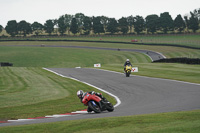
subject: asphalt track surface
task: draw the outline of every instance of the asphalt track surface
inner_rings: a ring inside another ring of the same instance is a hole
[[[16,122],[4,123],[0,124],[0,126],[23,125],[27,124],[42,123],[51,122],[72,120],[97,118],[108,117],[127,116],[132,115],[147,114],[167,112],[182,111],[187,111],[191,110],[200,109],[200,84],[196,84],[165,79],[153,78],[138,76],[131,75],[130,77],[126,77],[123,73],[114,72],[97,69],[87,68],[51,68],[50,70],[68,77],[74,78],[81,81],[86,82],[100,88],[105,90],[113,94],[119,98],[121,102],[121,104],[115,108],[114,112],[105,112],[98,114],[81,114],[68,117],[50,118]]]

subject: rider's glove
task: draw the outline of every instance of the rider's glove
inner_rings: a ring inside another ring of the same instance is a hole
[[[99,93],[97,93],[97,95],[102,95]]]

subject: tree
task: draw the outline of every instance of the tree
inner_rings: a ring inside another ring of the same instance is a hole
[[[18,25],[16,21],[17,20],[10,20],[12,21],[8,21],[7,26],[5,28],[6,32],[12,36],[13,37],[18,34],[17,25]]]
[[[200,29],[199,28],[198,18],[196,17],[195,16],[192,12],[190,12],[191,16],[188,22],[188,28],[193,30],[194,34],[196,31],[196,30]]]
[[[200,7],[199,9],[195,9],[193,12],[195,18],[198,18],[199,22],[200,20]]]
[[[54,19],[52,20],[54,27],[54,28],[53,32],[57,34],[55,35],[58,35],[58,19]]]
[[[48,33],[50,36],[51,34],[54,30],[54,25],[53,20],[47,20],[45,24],[44,23],[44,28],[47,34]]]
[[[3,28],[3,27],[4,26],[0,25],[0,34],[2,32]]]
[[[132,15],[128,17],[127,16],[127,21],[130,29],[130,33],[134,32],[132,31],[134,23],[135,20],[133,16]]]
[[[92,27],[95,34],[98,33],[98,34],[106,32],[104,30],[104,27],[102,23],[101,22],[101,17],[93,17],[92,22],[93,23]]]
[[[76,16],[75,17],[78,25],[78,33],[79,31],[82,35],[83,24],[83,21],[85,17],[86,16],[82,13],[78,13],[74,15]]]
[[[184,21],[180,14],[178,15],[177,16],[174,21],[174,26],[175,30],[178,30],[180,34],[186,27],[185,22]]]
[[[144,30],[145,26],[145,22],[142,16],[137,16],[133,18],[135,19],[134,26],[135,30],[137,34],[139,34]]]
[[[34,31],[37,36],[41,33],[42,33],[43,29],[43,25],[37,22],[34,22],[31,26],[33,33]]]
[[[190,32],[188,31],[189,27],[188,29],[189,25],[189,21],[187,16],[184,16],[186,28],[187,32]]]
[[[122,34],[127,34],[128,30],[129,30],[128,27],[128,23],[127,18],[123,17],[118,20],[119,26],[120,31],[124,33]]]
[[[71,24],[70,31],[75,35],[77,32],[78,34],[78,25],[76,19],[77,18],[73,18]]]
[[[150,31],[153,35],[159,28],[158,26],[159,22],[159,18],[158,15],[149,15],[145,18],[146,22],[146,26],[148,34]]]
[[[101,20],[100,21],[102,25],[103,23],[104,31],[105,31],[108,25],[108,22],[109,18],[105,16],[101,16]]]
[[[68,14],[65,14],[64,17],[66,19],[64,19],[67,29],[69,35],[71,23],[73,16]]]
[[[163,12],[165,13],[161,13],[160,18],[159,22],[160,20],[160,27],[163,32],[166,33],[169,31],[171,31],[175,28],[174,27],[173,21],[171,15],[170,16],[168,12]]]
[[[61,35],[62,35],[66,32],[67,28],[67,24],[65,22],[65,18],[66,17],[62,16],[58,19],[57,24],[58,22],[58,30]]]
[[[118,23],[115,18],[110,18],[108,22],[107,31],[111,33],[112,34],[117,33],[115,32],[119,32],[118,31],[117,27],[118,29]]]
[[[92,27],[91,18],[86,16],[85,17],[83,20],[83,27],[85,28],[83,28],[85,32],[84,34],[89,35]]]
[[[24,35],[25,38],[26,34],[28,34],[32,33],[31,24],[27,22],[24,20],[23,20],[19,22],[17,28],[18,28],[18,32],[19,32]]]

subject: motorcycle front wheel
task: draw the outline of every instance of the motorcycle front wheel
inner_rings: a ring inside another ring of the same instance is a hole
[[[106,107],[107,111],[112,112],[114,109],[113,105],[111,103],[107,103]]]
[[[88,105],[90,109],[91,109],[96,113],[101,113],[101,110],[98,104],[97,103],[93,104],[92,102],[89,102]],[[94,102],[94,101],[93,100],[93,102]]]
[[[130,73],[128,71],[126,74],[126,77],[129,77],[130,75]]]

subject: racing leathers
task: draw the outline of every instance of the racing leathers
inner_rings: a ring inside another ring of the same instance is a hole
[[[126,61],[124,64],[124,72],[126,68],[126,65],[131,65],[132,66],[131,62],[130,61]]]

